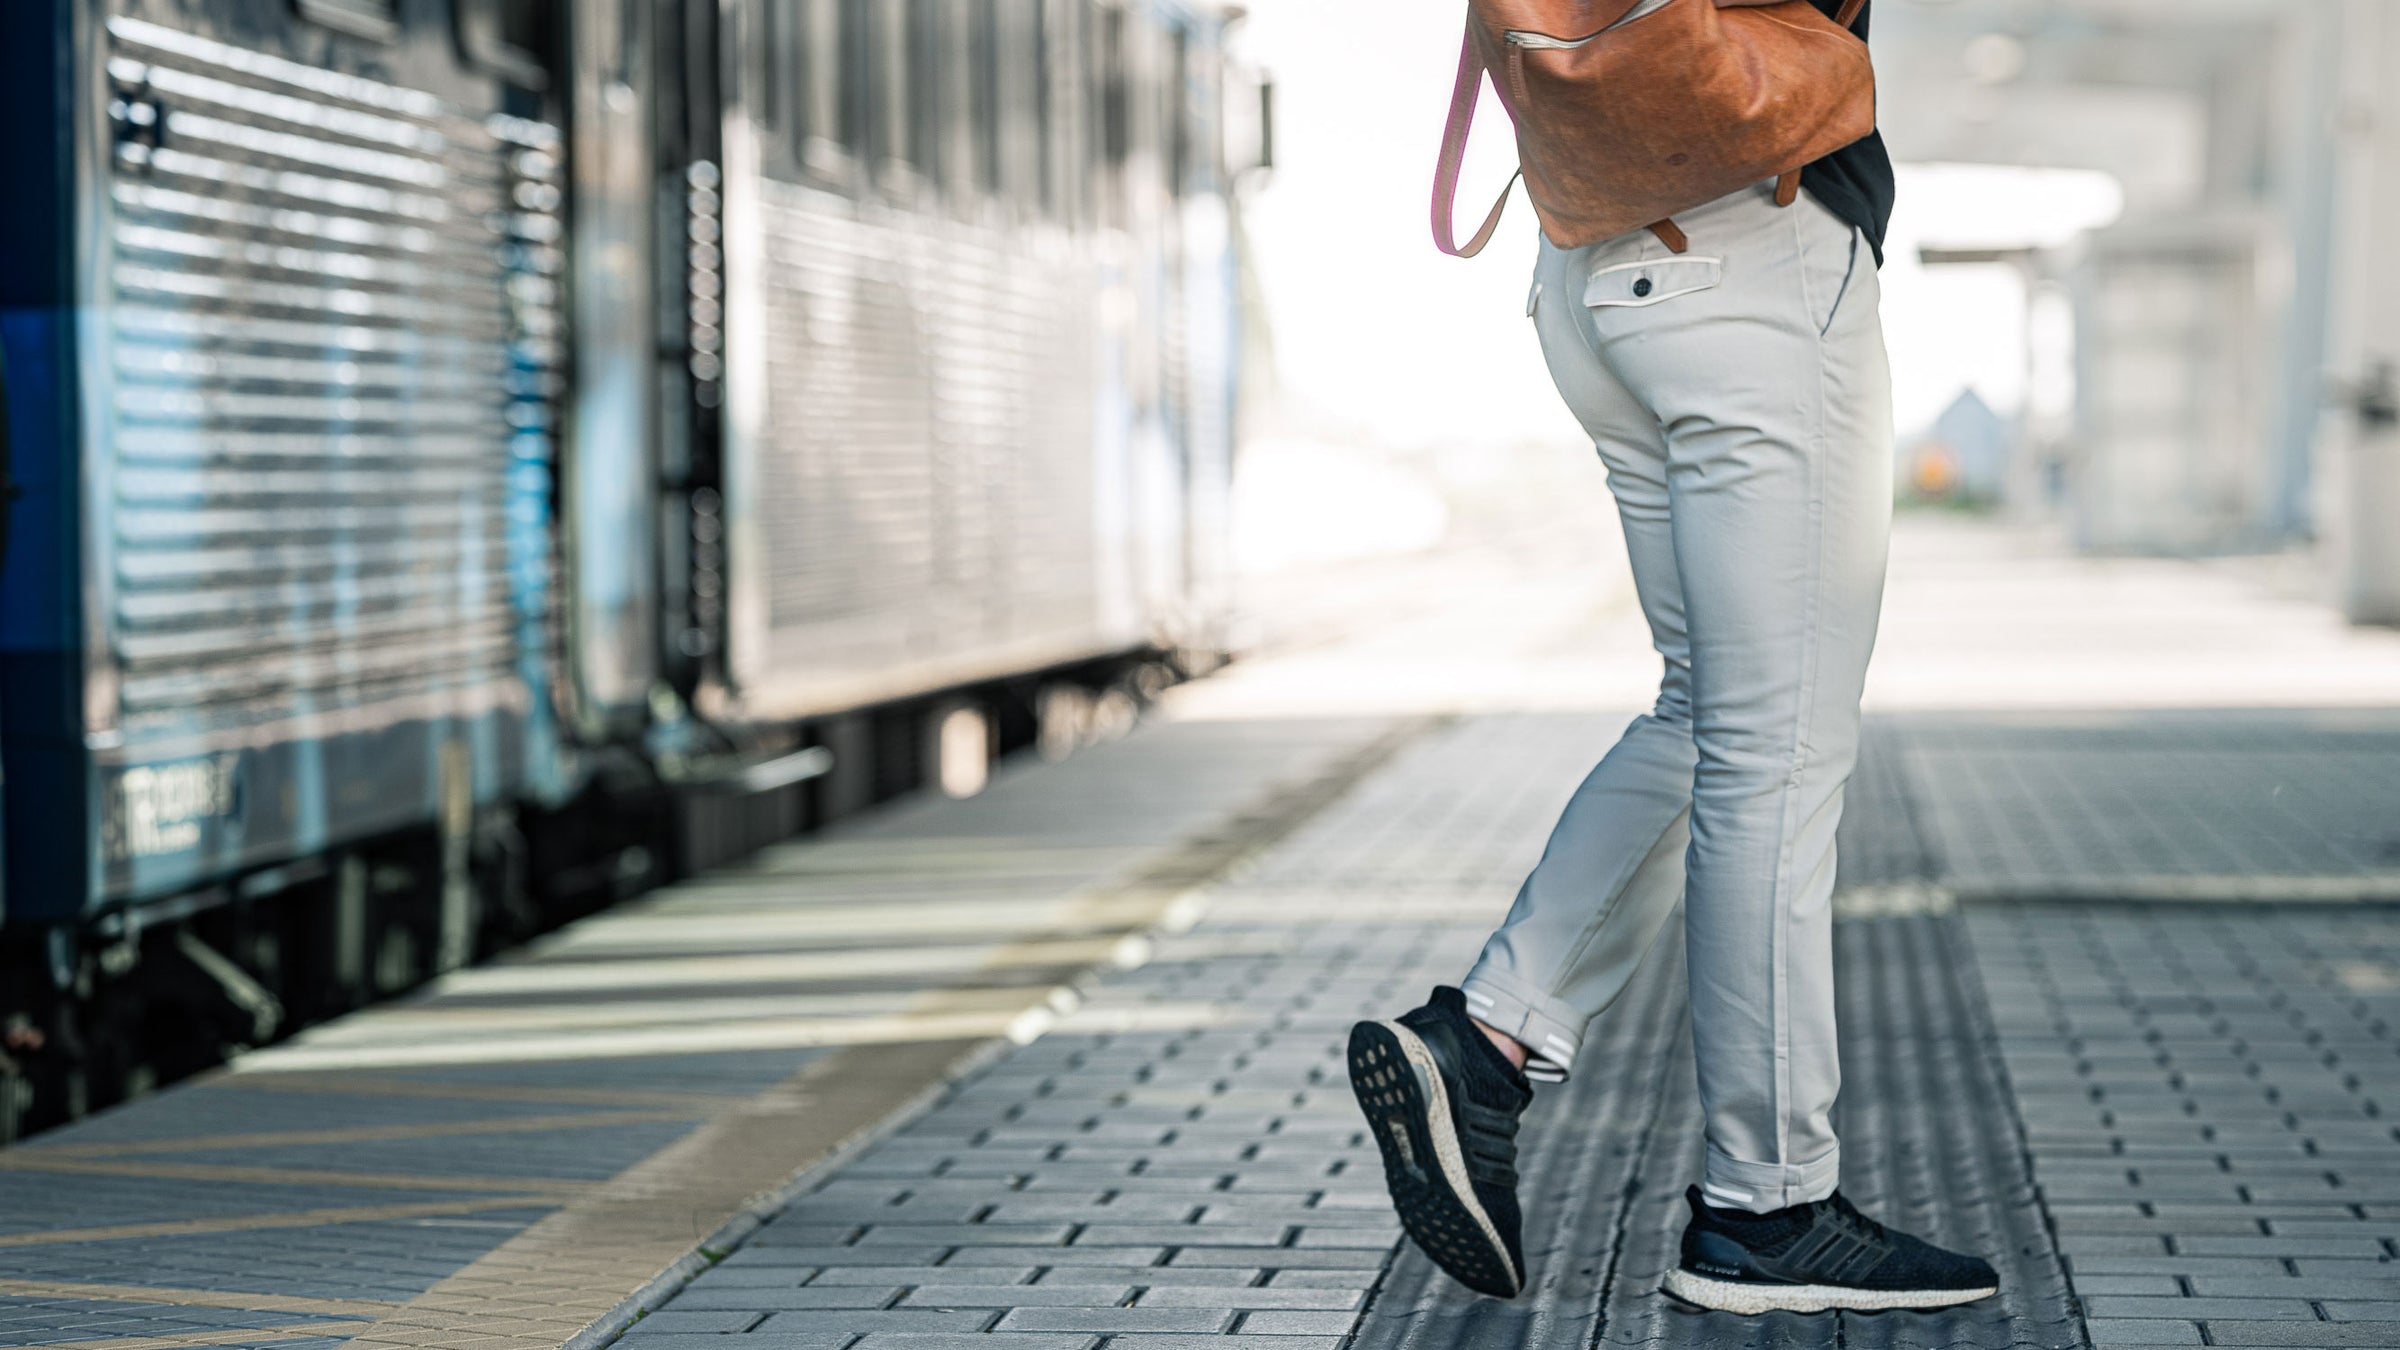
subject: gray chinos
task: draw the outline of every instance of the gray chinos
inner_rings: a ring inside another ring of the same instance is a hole
[[[1462,985],[1474,1016],[1529,1046],[1534,1076],[1563,1078],[1590,1022],[1620,995],[1681,897],[1684,902],[1693,1027],[1707,1142],[1704,1192],[1715,1205],[1761,1212],[1825,1197],[1838,1185],[1839,1149],[1830,1119],[1839,1084],[1830,938],[1836,826],[1857,752],[1862,684],[1876,635],[1890,532],[1893,429],[1875,260],[1862,234],[1809,197],[1779,209],[1766,182],[1677,217],[1690,249],[1676,256],[1646,230],[1570,251],[1543,244],[1529,307],[1558,390],[1595,441],[1619,509],[1639,598],[1666,671],[1655,708],[1635,722],[1577,790],[1509,914]]]

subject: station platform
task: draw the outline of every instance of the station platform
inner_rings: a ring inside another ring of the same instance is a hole
[[[2002,1295],[1953,1312],[1732,1319],[1659,1296],[1700,1140],[1680,966],[1670,941],[1595,1034],[1571,1084],[1541,1093],[1525,1133],[1530,1291],[1504,1304],[1452,1287],[1400,1238],[1341,1068],[1349,1022],[1402,1009],[1462,970],[1537,853],[1560,804],[1624,722],[1641,672],[1625,596],[1488,575],[1334,643],[1301,644],[1176,695],[1135,734],[1055,763],[1008,767],[978,798],[905,804],[596,916],[514,955],[0,1154],[0,1343],[66,1350],[438,1346],[477,1350],[1168,1349],[1250,1341],[1297,1350],[1463,1346],[2389,1346],[2400,1336],[2400,719],[2399,644],[2319,632],[2302,605],[2219,571],[2108,572],[2099,581],[2177,597],[2188,638],[2246,651],[2230,623],[2322,645],[2302,698],[2172,679],[2190,658],[2131,650],[2153,636],[2095,619],[2085,654],[2111,681],[2154,661],[2138,701],[2023,667],[2012,685],[1969,648],[2057,651],[2006,631],[1943,637],[1945,566],[1983,575],[1990,539],[1938,537],[1895,564],[1893,661],[1845,819],[1838,910],[1847,1192],[1872,1214],[1995,1258]],[[1987,605],[2055,625],[2093,603],[2095,575],[2060,564],[2045,604]]]

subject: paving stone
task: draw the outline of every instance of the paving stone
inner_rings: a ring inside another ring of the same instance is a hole
[[[806,1288],[747,1285],[726,1286],[712,1282],[707,1288],[687,1287],[666,1306],[666,1311],[810,1309],[871,1309],[886,1306],[903,1292],[897,1287],[874,1285],[814,1285]]]
[[[2315,1313],[2303,1299],[2186,1298],[2152,1298],[2133,1296],[2095,1295],[2084,1299],[2089,1317],[2113,1319],[2150,1317],[2195,1320],[2226,1318],[2249,1320],[2269,1320],[2281,1318],[2304,1320],[2315,1319]]]
[[[914,1333],[873,1333],[857,1341],[851,1350],[1089,1350],[1100,1343],[1099,1337],[1089,1335],[1042,1333],[924,1334]],[[737,1350],[720,1346],[717,1350]]]
[[[2280,1258],[2318,1257],[2372,1260],[2386,1254],[2378,1241],[2371,1237],[2343,1238],[2292,1238],[2261,1236],[2227,1237],[2208,1235],[2195,1235],[2175,1239],[2176,1250],[2194,1255],[2261,1256]]]
[[[892,1245],[1001,1246],[1023,1247],[1066,1242],[1075,1230],[1066,1224],[1029,1225],[1023,1224],[993,1225],[967,1224],[943,1225],[919,1225],[900,1223],[881,1223],[867,1229],[859,1238],[858,1247],[876,1247]]]
[[[2087,1321],[2085,1325],[2095,1350],[2105,1350],[2117,1346],[2184,1345],[2205,1345],[2197,1322],[2154,1319],[2117,1320],[2096,1318]]]
[[[1131,1299],[1134,1291],[1130,1285],[1003,1285],[929,1284],[911,1291],[899,1306],[911,1308],[953,1308],[1058,1306],[1081,1307],[1110,1307]]]
[[[745,1243],[745,1247],[769,1247],[788,1246],[815,1249],[850,1246],[862,1231],[863,1225],[852,1223],[824,1224],[800,1223],[787,1225],[771,1225],[752,1235]]]
[[[1099,1345],[1098,1337],[1034,1331],[987,1331],[976,1336],[950,1336],[946,1333],[915,1333],[911,1331],[879,1331],[851,1346],[853,1350],[1092,1350],[1092,1345]],[[749,1350],[749,1344],[727,1349],[721,1346],[714,1350]]]
[[[2223,1346],[2310,1348],[2319,1347],[2370,1347],[2381,1350],[2400,1345],[2400,1322],[2372,1323],[2343,1323],[2308,1321],[2256,1321],[2212,1320],[2204,1324],[2212,1344]]]
[[[2086,1297],[2105,1294],[2169,1297],[2183,1297],[2185,1292],[2175,1277],[2163,1275],[2084,1275],[2075,1277],[2074,1286],[2077,1293]],[[2245,1297],[2258,1295],[2233,1291],[2224,1291],[2224,1296]]]
[[[727,1255],[712,1271],[759,1265],[821,1267],[875,1264],[931,1264],[942,1259],[949,1249],[943,1245],[897,1250],[883,1246],[867,1250],[851,1246],[761,1245],[745,1244]]]
[[[1190,1220],[1201,1206],[1196,1197],[1186,1196],[1179,1198],[1171,1196],[1122,1198],[1103,1204],[1072,1197],[1026,1199],[1003,1202],[992,1208],[985,1220],[996,1224],[1058,1219],[1097,1224],[1155,1220],[1182,1223]]]
[[[1297,1247],[1314,1249],[1333,1248],[1364,1248],[1387,1251],[1404,1236],[1397,1225],[1386,1227],[1305,1226],[1298,1230],[1295,1242]]]
[[[632,1350],[846,1350],[857,1338],[852,1332],[777,1333],[750,1332],[737,1341],[730,1341],[722,1334],[695,1334],[687,1333],[638,1335],[631,1331],[619,1342]]]
[[[2373,1261],[2297,1258],[2288,1263],[2294,1273],[2309,1279],[2378,1279],[2400,1276],[2400,1263],[2390,1258],[2379,1258]]]
[[[818,1273],[819,1267],[758,1264],[740,1264],[723,1263],[709,1272],[711,1285],[716,1288],[751,1287],[795,1288],[806,1283]]]
[[[818,1309],[774,1312],[756,1329],[765,1332],[975,1332],[986,1329],[994,1319],[990,1311],[977,1309],[953,1311],[911,1309],[855,1310]]]
[[[1194,1246],[1177,1249],[1170,1264],[1183,1267],[1222,1266],[1254,1266],[1282,1270],[1305,1269],[1334,1270],[1378,1270],[1386,1263],[1389,1253],[1362,1249],[1306,1249],[1275,1247],[1228,1247]]]
[[[1152,1334],[1117,1336],[1106,1341],[1107,1350],[1226,1350],[1228,1342],[1221,1336]],[[1338,1336],[1294,1336],[1278,1338],[1271,1343],[1273,1350],[1340,1350],[1345,1339]]]
[[[1363,1304],[1363,1291],[1341,1289],[1316,1289],[1301,1287],[1260,1286],[1235,1288],[1209,1287],[1160,1287],[1147,1290],[1136,1303],[1142,1307],[1187,1307],[1249,1309],[1354,1310]],[[1349,1330],[1346,1320],[1342,1332]]]
[[[1284,1269],[1276,1272],[1268,1283],[1272,1286],[1347,1289],[1362,1292],[1371,1287],[1379,1272],[1359,1270],[1322,1270]]]
[[[828,1267],[809,1283],[810,1287],[833,1286],[914,1286],[932,1283],[1018,1284],[1030,1281],[1036,1272],[1033,1266],[1000,1266],[911,1265],[907,1266]]]
[[[1232,1267],[1226,1268],[1153,1266],[1142,1267],[1062,1265],[1044,1272],[1035,1283],[1042,1285],[1102,1284],[1159,1287],[1242,1287],[1255,1284],[1261,1272],[1253,1268]]]
[[[2071,1255],[2067,1263],[2079,1284],[2086,1274],[2108,1274],[2186,1276],[2197,1279],[2208,1276],[2247,1278],[2285,1277],[2291,1273],[2282,1262],[2263,1258],[2230,1258],[2170,1256],[2159,1250],[2138,1255]],[[2305,1263],[2299,1263],[2304,1271],[2309,1268]],[[2353,1267],[2359,1263],[2340,1263]]]
[[[1183,1224],[1113,1224],[1095,1223],[1083,1229],[1076,1239],[1077,1245],[1121,1246],[1153,1243],[1177,1247],[1200,1246],[1244,1247],[1249,1246],[1276,1246],[1282,1243],[1287,1230],[1282,1226]],[[1389,1242],[1379,1246],[1388,1251]]]
[[[1243,1335],[1272,1335],[1276,1336],[1314,1334],[1339,1335],[1348,1331],[1354,1318],[1349,1312],[1307,1311],[1260,1311],[1245,1314],[1238,1329]]]
[[[1233,1322],[1233,1312],[1224,1310],[1164,1308],[1114,1307],[1110,1308],[1020,1308],[1007,1313],[994,1329],[1016,1331],[1087,1331],[1096,1333],[1143,1332],[1221,1332]]]
[[[720,1333],[667,1333],[663,1336],[641,1336],[638,1321],[619,1343],[629,1350],[846,1350],[857,1337],[849,1331],[800,1331],[796,1333],[781,1331],[753,1331],[740,1340],[728,1340]]]
[[[670,1308],[648,1314],[627,1332],[648,1335],[674,1333],[727,1334],[747,1331],[759,1323],[762,1314],[755,1311],[719,1311],[681,1310]]]
[[[948,1267],[984,1265],[1007,1266],[1060,1266],[1083,1265],[1106,1266],[1131,1265],[1144,1266],[1157,1264],[1167,1253],[1164,1247],[1121,1247],[1079,1245],[1066,1247],[1025,1247],[1017,1246],[963,1247],[952,1253],[943,1264]]]
[[[2290,1275],[2248,1278],[2199,1276],[2189,1279],[2195,1294],[2204,1297],[2271,1297],[2286,1296],[2346,1300],[2400,1299],[2400,1267],[2390,1278],[2381,1280]],[[2089,1287],[2090,1279],[2078,1278],[2078,1289]]]
[[[2319,1305],[2330,1320],[2345,1322],[2369,1321],[2400,1325],[2400,1300],[2389,1298],[2371,1301],[2342,1299],[2337,1296],[2319,1294]]]

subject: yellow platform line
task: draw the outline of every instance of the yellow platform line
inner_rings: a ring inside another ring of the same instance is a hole
[[[483,1005],[435,1006],[379,1014],[338,1036],[312,1035],[307,1048],[320,1051],[336,1047],[402,1044],[434,1038],[481,1038],[485,1036],[598,1032],[761,1022],[774,1019],[883,1017],[899,1014],[911,1006],[922,989],[900,988],[873,994],[762,994],[739,997],[618,998],[599,1003],[563,1000],[495,1008]],[[1024,985],[1021,981],[986,991],[988,1004],[997,1008],[1021,1001]],[[278,1063],[274,1074],[244,1073],[224,1080],[231,1083],[257,1082],[292,1074],[310,1076],[311,1071],[289,1069]],[[312,1071],[329,1079],[344,1071]],[[747,1096],[717,1099],[728,1105]]]
[[[43,1343],[38,1350],[179,1350],[188,1346],[256,1343],[350,1336],[372,1325],[362,1321],[330,1321],[313,1323],[286,1324],[262,1329],[226,1329],[184,1332],[162,1337],[130,1337]]]
[[[84,1158],[122,1157],[152,1154],[324,1144],[397,1141],[512,1133],[532,1133],[694,1119],[709,1114],[706,1103],[697,1103],[690,1109],[655,1109],[590,1112],[386,1126],[368,1126],[196,1136],[105,1144],[36,1145],[25,1152]],[[0,1167],[16,1166],[14,1153],[0,1152]]]
[[[574,1192],[598,1183],[570,1178],[445,1175],[121,1160],[50,1154],[46,1156],[30,1154],[20,1157],[0,1154],[0,1170],[65,1174],[213,1181],[243,1184],[310,1185],[370,1189],[469,1192]]]
[[[554,1350],[675,1262],[729,1217],[910,1101],[948,1079],[982,1041],[957,1040],[840,1051],[817,1060],[736,1111],[726,1113],[518,1234],[352,1339],[359,1348],[431,1347],[458,1350]]]
[[[338,1072],[290,1072],[271,1075],[250,1075],[218,1070],[201,1086],[277,1092],[564,1105],[587,1105],[599,1107],[680,1109],[731,1105],[747,1099],[747,1094],[613,1088],[541,1087],[491,1083],[470,1083],[432,1079],[390,1078]]]
[[[565,1203],[568,1198],[551,1192],[519,1195],[486,1196],[471,1200],[346,1207],[201,1219],[164,1221],[0,1234],[0,1249],[150,1237],[171,1237],[409,1219],[528,1207],[550,1207]]]
[[[391,1300],[310,1297],[134,1285],[0,1279],[0,1297],[53,1298],[292,1313],[351,1318],[380,1316],[401,1305]]]
[[[279,1049],[277,1063],[316,1068],[346,1063],[383,1068],[530,1063],[923,1042],[992,1037],[1007,1033],[1026,1003],[1039,1001],[1048,987],[1020,990],[1014,1006],[945,1013],[918,1012],[869,1017],[777,1018],[687,1026],[599,1029],[548,1035],[429,1036],[415,1041]]]

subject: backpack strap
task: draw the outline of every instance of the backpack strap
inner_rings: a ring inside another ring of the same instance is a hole
[[[1474,39],[1473,19],[1470,15],[1438,162],[1432,200],[1432,225],[1434,240],[1439,250],[1453,257],[1472,258],[1484,249],[1496,231],[1516,182],[1522,177],[1521,165],[1504,187],[1481,226],[1463,246],[1455,237],[1455,200],[1463,159],[1486,69]],[[1668,219],[1648,227],[1673,253],[1683,253],[1689,245],[1682,232]],[[1865,0],[1849,0],[1855,6]]]
[[[1455,239],[1455,200],[1461,168],[1486,68],[1474,40],[1473,21],[1470,16],[1438,163],[1432,203],[1433,238],[1442,252],[1455,257],[1474,257],[1482,251],[1497,229],[1517,179],[1522,175],[1521,167],[1504,186],[1482,225],[1462,247]]]

